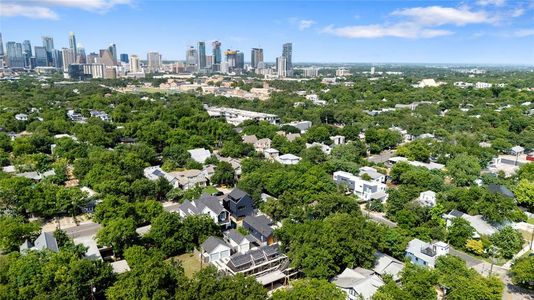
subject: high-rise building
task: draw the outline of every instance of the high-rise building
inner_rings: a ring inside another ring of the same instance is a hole
[[[283,50],[282,55],[285,59],[286,63],[286,75],[284,76],[292,76],[293,72],[292,57],[292,43],[287,43],[283,44]]]
[[[111,44],[108,48],[109,52],[110,51],[113,61],[113,62],[116,66],[117,62],[117,55],[116,44]]]
[[[133,73],[138,73],[140,72],[139,57],[136,55],[131,55],[130,60],[129,58],[130,64],[130,72]]]
[[[315,67],[308,67],[303,69],[303,76],[306,77],[317,77],[319,69]]]
[[[31,67],[31,58],[33,54],[32,55],[31,43],[29,40],[25,40],[22,44],[22,48],[25,61],[25,66],[27,67]]]
[[[100,52],[100,59],[101,63],[105,65],[110,67],[115,65],[111,51],[108,49],[101,49]]]
[[[100,63],[100,58],[98,54],[94,52],[93,52],[86,56],[86,63],[89,64]]]
[[[42,40],[43,46],[46,50],[47,52],[51,52],[54,48],[54,45],[53,38],[48,36],[42,36]]]
[[[3,57],[4,55],[4,48],[2,39],[2,35],[0,32],[0,57]]]
[[[77,63],[84,64],[82,63],[87,63],[86,52],[85,54],[85,49],[82,44],[78,43],[77,48],[76,46],[77,54],[76,59]]]
[[[240,70],[244,69],[244,53],[237,51],[236,55],[235,68]]]
[[[161,62],[161,54],[160,56],[159,52],[148,52],[147,54],[148,68],[148,72],[151,73],[156,73],[160,71],[162,63]]]
[[[61,69],[63,66],[62,51],[54,49],[52,49],[52,64],[51,66],[58,69]]]
[[[213,56],[211,55],[206,55],[206,67],[207,69],[211,69],[213,65]]]
[[[128,54],[123,54],[125,53],[121,54],[120,55],[120,61],[124,63],[129,63],[129,59]]]
[[[92,78],[104,78],[105,74],[105,66],[102,64],[84,64],[83,67],[83,73],[86,74],[90,74]]]
[[[54,45],[53,38],[48,36],[42,36],[42,43],[44,48],[45,48],[47,55],[47,62],[48,66],[51,66],[53,63],[52,53],[54,49]]]
[[[63,68],[64,72],[68,72],[69,65],[73,64],[76,62],[75,57],[74,50],[70,48],[62,48],[62,54]]]
[[[217,41],[214,41],[212,44],[212,50],[213,60],[213,64],[219,64],[222,62],[221,47],[221,42]]]
[[[285,57],[283,56],[281,56],[276,59],[277,73],[277,75],[282,78],[287,76],[287,61]]]
[[[48,57],[47,52],[45,47],[43,47],[35,46],[34,49],[35,63],[35,67],[48,66]]]
[[[198,42],[197,47],[197,66],[198,70],[201,70],[206,68],[206,59],[205,42]]]
[[[69,35],[69,44],[71,50],[72,48],[74,55],[76,61],[77,59],[78,53],[77,49],[77,45],[75,36],[74,32],[70,32]]]
[[[252,68],[258,68],[258,64],[259,62],[263,62],[263,49],[259,48],[252,48],[251,53],[251,64]]]
[[[186,67],[186,72],[188,72],[192,73],[197,71],[198,69],[198,64],[197,66],[198,58],[198,51],[192,45],[186,52],[186,64],[185,69]]]
[[[21,43],[11,42],[7,42],[6,45],[7,63],[10,68],[24,68],[24,58],[22,50],[22,47]]]
[[[226,62],[228,63],[228,68],[230,69],[235,68],[236,64],[236,60],[237,52],[238,51],[234,50],[227,49],[227,51],[225,51]]]

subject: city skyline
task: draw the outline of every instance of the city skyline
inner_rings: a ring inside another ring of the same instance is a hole
[[[2,25],[4,42],[29,40],[37,46],[43,35],[53,37],[56,50],[69,46],[69,31],[74,31],[78,42],[90,53],[116,43],[118,53],[136,54],[142,58],[150,51],[156,51],[162,54],[163,60],[185,60],[185,49],[203,40],[209,46],[214,40],[222,41],[221,49],[238,49],[245,53],[247,63],[250,59],[248,54],[252,48],[263,48],[265,62],[275,62],[280,53],[280,45],[290,41],[298,54],[293,59],[294,63],[307,62],[384,63],[388,62],[409,63],[479,63],[502,64],[534,64],[534,29],[532,23],[534,5],[527,2],[492,0],[462,2],[458,1],[412,1],[401,3],[384,1],[375,7],[364,1],[336,1],[325,7],[321,1],[304,2],[298,1],[268,3],[259,1],[249,3],[234,1],[221,3],[204,1],[198,2],[185,1],[172,3],[160,1],[100,1],[88,1],[88,5],[60,5],[61,1],[47,1],[37,4],[6,1],[1,5]],[[204,17],[184,16],[177,18],[164,13],[175,9],[201,11]],[[30,11],[39,7],[41,14],[28,15],[25,11]],[[240,17],[225,17],[231,10]],[[136,16],[148,16],[141,24]],[[250,11],[262,11],[252,15]]]

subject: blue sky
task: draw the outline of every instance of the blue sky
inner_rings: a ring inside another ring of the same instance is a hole
[[[394,0],[372,1],[248,1],[94,0],[1,0],[0,5],[0,29],[4,42],[29,39],[33,45],[41,45],[41,35],[53,36],[56,49],[67,46],[69,31],[75,31],[78,42],[83,44],[88,54],[115,42],[119,53],[137,54],[144,58],[149,50],[161,52],[164,60],[184,59],[186,48],[200,40],[208,42],[216,39],[221,41],[223,49],[230,48],[244,51],[248,61],[251,47],[264,47],[265,61],[272,61],[281,54],[283,42],[293,41],[293,61],[298,62],[345,62],[368,63],[390,62],[483,63],[534,64],[534,1],[493,0],[449,1],[398,1]]]

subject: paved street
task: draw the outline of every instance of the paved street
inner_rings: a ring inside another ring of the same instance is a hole
[[[376,222],[381,223],[389,227],[396,227],[397,225],[396,223],[386,218],[383,213],[374,212],[366,210],[365,208],[365,204],[361,204],[360,207],[362,211],[362,214],[367,217]]]
[[[86,222],[88,223],[81,224],[77,226],[64,229],[67,234],[68,235],[72,238],[74,239],[75,238],[87,236],[91,236],[95,234],[101,226],[102,225],[92,222]]]

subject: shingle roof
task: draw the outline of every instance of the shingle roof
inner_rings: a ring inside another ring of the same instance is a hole
[[[224,246],[228,248],[229,248],[227,244],[222,240],[219,238],[212,236],[210,236],[205,242],[201,244],[202,249],[207,252],[210,253],[214,250],[220,245]]]
[[[498,193],[506,197],[513,198],[515,197],[514,193],[506,187],[507,186],[493,184],[489,184],[488,186],[488,190],[493,193]]]
[[[226,198],[235,202],[237,202],[241,199],[248,195],[247,193],[242,190],[238,188],[234,188],[228,195]]]
[[[244,220],[244,222],[264,236],[267,237],[273,234],[274,229],[269,225],[273,222],[265,216],[263,215],[259,215],[261,216],[246,216]]]
[[[35,240],[34,244],[34,248],[37,250],[41,250],[48,249],[52,251],[57,252],[59,251],[58,245],[56,240],[52,233],[46,232],[42,232],[40,236]]]
[[[245,237],[235,229],[230,229],[227,233],[227,235],[228,239],[233,241],[237,244],[239,245],[240,244],[245,240]]]
[[[219,201],[218,197],[206,195],[204,193],[199,199],[194,202],[196,203],[200,203],[204,205],[214,212],[214,213],[219,214],[225,210],[224,208]]]

